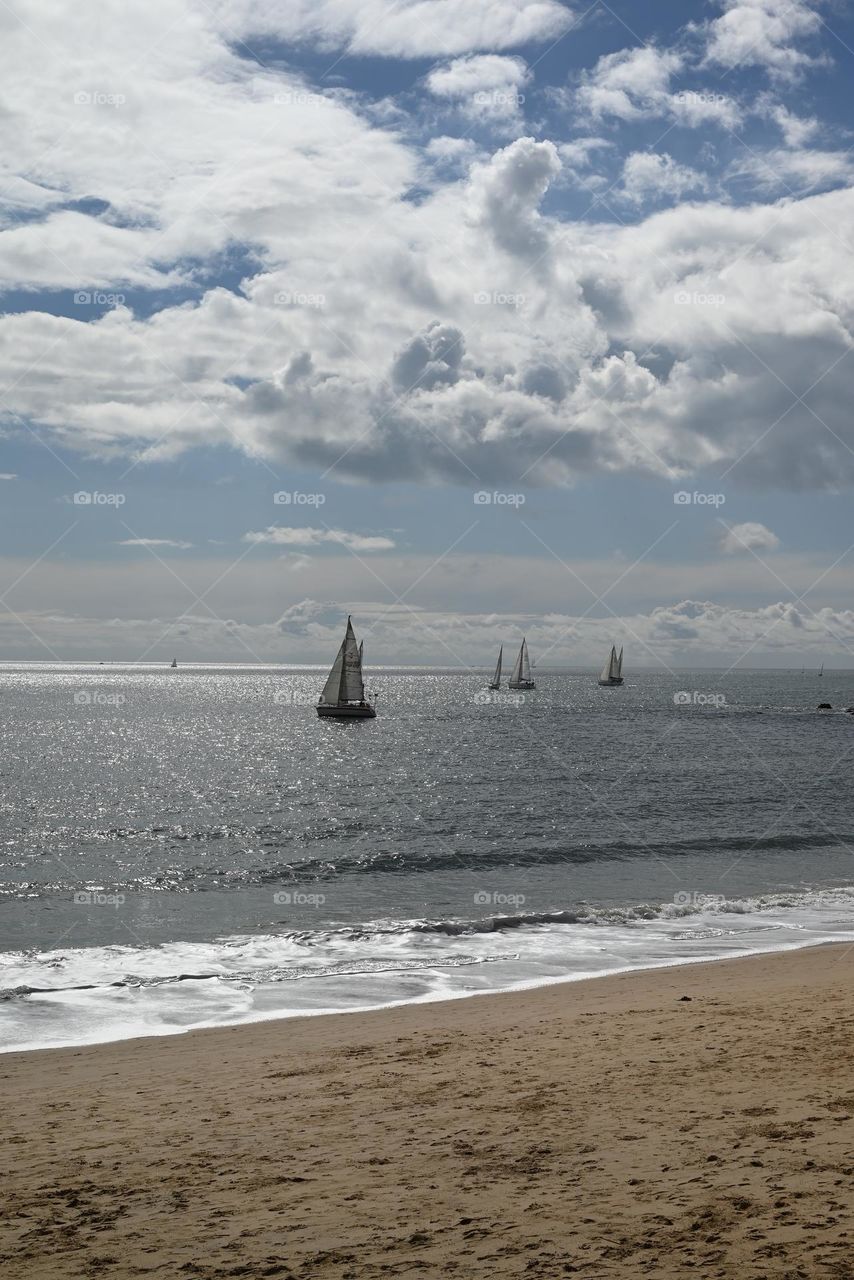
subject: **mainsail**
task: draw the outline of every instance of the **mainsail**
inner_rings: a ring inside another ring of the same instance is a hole
[[[621,645],[621,649],[617,658],[617,668],[616,673],[617,677],[621,677],[622,672],[623,648]]]
[[[531,681],[531,671],[529,657],[525,638],[524,637],[514,666],[510,681],[510,685]]]
[[[332,667],[321,695],[321,701],[325,703],[360,702],[364,700],[364,687],[362,675],[361,648],[356,641],[350,618],[348,617],[346,634]]]
[[[613,678],[619,678],[621,657],[618,661],[614,645],[612,647],[609,656],[605,664],[599,677],[600,681],[606,681]]]
[[[503,645],[500,648],[496,667],[490,687],[496,689],[500,687],[500,683],[502,667]]]

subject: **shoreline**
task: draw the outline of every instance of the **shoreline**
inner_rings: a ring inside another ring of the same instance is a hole
[[[362,1013],[297,1017],[84,1047],[10,1053],[0,1059],[9,1134],[4,1152],[5,1216],[0,1228],[0,1261],[11,1280],[77,1280],[81,1274],[124,1280],[162,1271],[207,1280],[239,1275],[368,1280],[415,1270],[426,1276],[493,1277],[585,1275],[623,1280],[646,1274],[756,1280],[846,1276],[854,1237],[854,944],[838,942],[710,962],[641,970],[472,998],[404,1004]]]
[[[790,941],[773,948],[749,948],[739,953],[716,956],[705,955],[638,964],[627,968],[522,979],[512,985],[484,990],[460,990],[456,992],[430,993],[410,998],[352,1007],[269,1011],[243,1017],[236,1020],[197,1025],[186,1028],[169,1025],[147,1033],[69,1042],[61,1044],[6,1048],[0,1044],[0,1065],[7,1057],[19,1054],[36,1055],[192,1036],[219,1031],[223,1032],[262,1026],[277,1022],[291,1023],[306,1020],[359,1017],[412,1007],[419,1008],[439,1004],[455,1004],[462,1001],[513,996],[563,986],[700,966],[724,964],[828,947],[854,945],[854,938],[825,937],[819,940]],[[212,974],[208,980],[217,981],[221,975]],[[408,972],[404,965],[399,972]]]

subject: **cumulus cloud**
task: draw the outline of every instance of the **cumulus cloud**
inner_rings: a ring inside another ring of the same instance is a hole
[[[640,205],[650,200],[665,199],[678,199],[690,192],[702,191],[708,185],[704,175],[689,167],[678,163],[668,153],[634,152],[627,157],[624,163],[622,177],[622,195],[631,202]]]
[[[707,62],[728,68],[761,66],[778,78],[790,79],[810,67],[817,65],[820,60],[794,45],[797,40],[814,36],[820,29],[821,19],[816,6],[804,0],[723,0],[724,14],[708,23],[706,30],[707,39],[706,56]]]
[[[615,639],[624,646],[628,671],[648,667],[663,673],[693,664],[745,661],[746,666],[790,666],[810,657],[826,662],[830,654],[846,659],[854,647],[854,610],[826,607],[813,611],[784,601],[757,608],[744,608],[689,598],[651,609],[598,618],[568,612],[496,611],[449,613],[345,596],[334,599],[299,599],[275,620],[250,622],[194,613],[148,617],[138,612],[108,619],[56,610],[0,616],[0,655],[18,656],[23,641],[31,651],[34,632],[53,656],[84,661],[104,652],[119,660],[169,660],[179,643],[184,660],[328,663],[338,647],[347,615],[351,612],[372,663],[424,663],[471,668],[472,690],[482,688],[482,668],[492,659],[497,642],[516,644],[523,633],[546,681],[549,666],[587,666],[592,680]],[[670,707],[672,695],[665,689],[661,695]]]
[[[460,367],[465,351],[464,334],[453,326],[435,321],[414,337],[397,353],[392,365],[391,376],[393,385],[397,390],[405,392],[418,388],[429,391],[444,385],[454,385],[460,376]]]
[[[338,544],[356,552],[367,552],[393,549],[395,545],[394,540],[381,536],[368,536],[352,532],[326,528],[270,526],[262,531],[248,532],[243,535],[243,540],[250,543],[281,546],[313,547],[326,543]]]
[[[487,231],[500,249],[523,258],[540,255],[548,248],[548,234],[538,209],[541,199],[561,168],[560,158],[556,147],[551,141],[539,142],[526,136],[495,154],[488,163],[478,168],[472,177],[470,202],[473,222]]]
[[[611,118],[624,122],[633,122],[656,117],[670,117],[677,123],[691,128],[712,122],[732,128],[741,120],[742,112],[737,103],[716,84],[707,90],[692,86],[675,92],[670,88],[673,77],[685,71],[687,58],[679,51],[658,49],[650,44],[639,48],[626,49],[602,56],[592,70],[582,73],[576,95],[577,106],[597,119]]]
[[[521,124],[524,98],[523,89],[529,77],[527,65],[522,58],[494,55],[475,55],[456,59],[446,65],[434,69],[427,77],[427,87],[433,95],[450,103],[472,122],[508,130]]]
[[[8,434],[29,427],[53,447],[147,464],[203,447],[229,446],[272,466],[299,464],[358,479],[565,484],[584,473],[640,470],[675,479],[706,465],[740,482],[800,489],[838,486],[854,479],[854,426],[850,416],[854,267],[839,232],[854,216],[852,189],[736,206],[711,197],[702,174],[670,156],[635,151],[624,166],[622,212],[636,215],[631,223],[573,221],[558,213],[565,165],[579,166],[607,142],[592,132],[563,145],[526,136],[475,159],[467,174],[423,188],[424,154],[395,129],[374,123],[349,92],[317,92],[288,70],[269,70],[235,53],[224,34],[228,5],[188,7],[178,23],[167,0],[102,14],[97,50],[70,10],[47,13],[32,0],[8,35],[4,156],[26,179],[35,217],[0,231],[5,283],[112,293],[96,315],[70,304],[71,317],[34,310],[0,316],[0,381],[6,388],[1,420]],[[655,50],[649,58],[616,58],[587,87],[609,89],[611,106],[638,112],[646,99],[673,93],[676,61]],[[161,285],[167,280],[200,286],[150,313],[121,298],[127,284]],[[47,68],[57,90],[48,103],[25,69],[55,46],[62,52]],[[308,6],[270,6],[265,22],[291,22],[311,40]],[[234,252],[243,264],[239,286],[208,285]],[[805,167],[818,154],[803,146],[785,160]],[[127,98],[122,104],[99,103],[97,88]],[[90,212],[53,205],[59,203],[97,201]],[[443,153],[473,159],[459,139]],[[56,148],[58,101],[66,143]],[[675,207],[641,217],[654,200]],[[132,73],[137,49],[151,52]],[[172,22],[172,39],[154,40]]]
[[[720,547],[726,554],[741,554],[752,551],[773,551],[780,547],[780,539],[769,529],[759,522],[746,522],[726,527],[720,538]]]
[[[329,49],[345,48],[350,54],[408,58],[455,55],[477,50],[506,49],[534,42],[556,39],[569,28],[574,18],[568,7],[556,0],[358,0],[290,0],[286,5],[268,0],[215,0],[213,6],[226,28],[245,36],[274,35],[289,41],[302,41]]]

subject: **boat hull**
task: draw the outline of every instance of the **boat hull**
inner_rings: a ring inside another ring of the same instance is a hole
[[[316,709],[319,717],[324,718],[352,719],[375,718],[376,714],[375,708],[369,704],[319,704]]]
[[[532,690],[536,688],[535,681],[518,681],[514,682],[512,681],[508,683],[508,689],[513,690]]]
[[[602,687],[615,687],[623,685],[623,678],[619,677],[610,677],[606,679],[599,679],[598,684]]]

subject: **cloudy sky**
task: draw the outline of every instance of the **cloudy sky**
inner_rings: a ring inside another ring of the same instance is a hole
[[[105,0],[88,8],[63,0],[11,0],[0,8],[0,289],[0,490],[4,534],[0,568],[0,657],[326,661],[351,610],[375,661],[481,664],[525,631],[541,665],[598,663],[614,638],[636,666],[854,664],[852,326],[854,299],[854,134],[851,123],[854,23],[849,0],[596,0]]]

